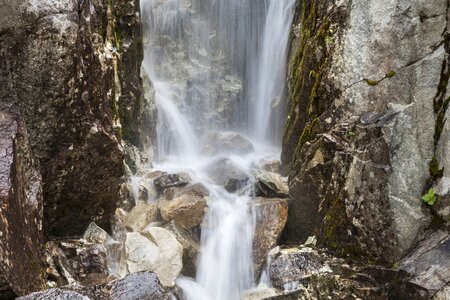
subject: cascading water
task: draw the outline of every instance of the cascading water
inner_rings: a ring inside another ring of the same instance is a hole
[[[280,133],[270,129],[269,123],[273,120],[272,99],[281,98],[284,87],[285,66],[287,41],[293,14],[295,0],[141,0],[141,10],[144,27],[145,56],[144,67],[154,85],[156,102],[158,109],[158,160],[154,165],[155,169],[171,172],[188,171],[194,181],[203,183],[210,192],[207,214],[202,225],[201,248],[196,279],[180,278],[176,283],[183,289],[185,300],[229,300],[240,299],[241,293],[255,286],[252,246],[255,217],[251,207],[251,184],[242,188],[240,193],[230,193],[213,179],[207,169],[221,161],[226,161],[251,177],[250,171],[264,159],[278,158],[280,150],[270,144]],[[213,130],[239,132],[253,141],[254,151],[242,153],[234,153],[224,150],[210,155],[205,155],[205,149],[209,141],[203,137]],[[279,128],[279,124],[273,124],[272,128]]]

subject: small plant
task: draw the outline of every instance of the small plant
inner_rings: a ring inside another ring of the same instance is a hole
[[[436,200],[436,196],[434,191],[433,188],[430,188],[428,191],[428,193],[422,196],[422,200],[426,203],[431,206],[435,204]]]

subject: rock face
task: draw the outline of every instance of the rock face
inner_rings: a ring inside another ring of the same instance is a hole
[[[42,224],[43,214],[42,209],[43,205],[41,179],[35,160],[32,156],[24,123],[17,114],[0,110],[0,298],[7,298],[15,295],[23,295],[45,287]]]
[[[446,137],[441,134],[448,105],[447,96],[448,74],[447,1],[366,1],[358,2],[313,0],[298,6],[291,39],[288,76],[288,118],[284,133],[282,160],[284,172],[289,173],[289,185],[292,202],[285,238],[289,242],[303,242],[309,235],[316,235],[320,244],[327,246],[339,253],[374,261],[391,263],[404,255],[419,239],[431,220],[430,214],[420,198],[432,184],[439,181],[439,170],[446,162]]]
[[[269,250],[276,246],[287,220],[288,214],[288,201],[284,199],[257,198],[252,201],[251,205],[255,212],[256,219],[254,236],[253,241],[253,254],[256,272],[259,273],[267,257]]]
[[[165,229],[156,227],[152,227],[147,229],[141,233],[127,233],[125,244],[125,249],[127,257],[127,266],[130,273],[145,271],[150,271],[155,273],[158,277],[162,285],[171,287],[175,284],[175,280],[182,268],[182,262],[183,248],[172,233]]]
[[[0,37],[1,51],[0,80],[3,84],[0,93],[0,107],[18,107],[29,131],[31,148],[40,163],[40,170],[43,178],[44,210],[44,229],[47,236],[63,237],[81,235],[91,221],[95,221],[103,228],[109,229],[109,218],[113,213],[119,197],[119,189],[124,173],[122,153],[119,140],[123,137],[138,146],[136,139],[140,126],[151,116],[145,115],[141,99],[140,65],[142,58],[142,44],[140,36],[139,4],[137,0],[129,0],[117,2],[87,1],[68,1],[1,0],[2,14],[0,25]]]

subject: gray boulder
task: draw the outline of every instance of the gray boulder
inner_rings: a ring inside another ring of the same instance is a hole
[[[283,177],[279,174],[267,171],[255,169],[250,172],[255,177],[256,181],[255,186],[255,190],[256,196],[259,196],[273,198],[287,198],[289,194],[289,188],[287,182],[287,178]]]
[[[206,172],[213,182],[219,185],[225,186],[231,180],[235,180],[244,181],[248,179],[248,175],[236,164],[231,160],[227,158],[219,158],[210,164],[205,168]]]
[[[180,187],[185,186],[191,182],[191,178],[190,177],[187,173],[181,172],[182,173],[174,174],[164,174],[157,177],[153,180],[153,183],[156,189],[159,193],[162,193],[165,189],[173,187]]]

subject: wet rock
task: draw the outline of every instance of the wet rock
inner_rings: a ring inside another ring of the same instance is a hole
[[[197,264],[197,260],[200,250],[200,246],[198,241],[193,238],[192,234],[172,221],[173,222],[168,223],[164,228],[168,230],[174,234],[178,241],[182,244],[183,248],[183,268],[181,274],[194,278],[195,278],[196,274]]]
[[[168,188],[164,191],[164,195],[165,199],[170,200],[171,200],[184,194],[187,195],[201,197],[205,197],[209,196],[209,192],[206,187],[202,184],[200,183],[196,183],[196,184],[185,186],[187,187],[174,187]]]
[[[153,179],[148,177],[149,176],[146,176],[142,177],[133,177],[130,181],[130,186],[133,197],[136,201],[143,201],[150,202],[156,200],[158,193],[153,183]]]
[[[120,280],[114,283],[111,289],[110,296],[110,300],[139,300],[143,299],[160,300],[168,300],[170,299],[166,291],[159,281],[155,273],[145,272],[140,272],[131,274]]]
[[[83,240],[64,240],[66,241],[50,242],[46,243],[46,257],[49,267],[47,271],[49,278],[60,286],[70,284],[92,285],[105,283],[111,280],[108,270],[107,257],[107,251],[105,245],[88,243]]]
[[[18,298],[20,300],[46,300],[50,299],[57,300],[90,300],[92,299],[79,293],[73,291],[65,290],[58,288],[54,288],[56,289],[50,289],[46,291],[36,292],[26,296]]]
[[[202,138],[203,144],[203,150],[204,154],[213,156],[219,154],[236,154],[240,155],[249,153],[254,150],[253,144],[247,139],[241,135],[233,132],[222,132],[215,131],[206,133]]]
[[[145,230],[141,233],[127,233],[125,243],[125,249],[127,257],[127,261],[128,271],[131,273],[143,271],[150,271],[155,273],[163,286],[173,286],[176,277],[181,273],[182,265],[183,246],[179,243],[174,235],[169,231],[165,229],[156,227],[152,227]]]
[[[185,186],[191,182],[191,180],[190,176],[186,173],[180,172],[182,173],[174,174],[166,174],[156,177],[153,181],[153,183],[156,189],[159,193],[162,193],[166,188],[175,187],[180,187]]]
[[[287,180],[280,175],[276,173],[260,170],[252,170],[251,173],[255,177],[256,181],[255,186],[255,190],[256,196],[259,196],[273,198],[287,198],[289,194],[289,189],[287,184]]]
[[[135,207],[133,207],[129,213],[127,213],[123,223],[124,226],[128,227],[134,231],[139,232],[146,228],[149,225],[155,222],[159,221],[160,217],[159,215],[158,204],[154,202],[139,201]]]
[[[42,221],[43,217],[42,210],[43,205],[41,179],[39,172],[28,142],[28,135],[24,123],[18,114],[0,110],[0,298],[15,295],[23,295],[41,289],[45,287]]]
[[[212,163],[206,167],[206,172],[213,182],[219,185],[225,186],[230,179],[237,180],[247,180],[248,176],[238,165],[231,160],[227,158],[221,158],[216,160]]]
[[[235,193],[243,189],[248,186],[249,182],[249,180],[248,178],[244,179],[235,179],[231,178],[233,179],[229,179],[225,185],[225,189],[230,193]]]
[[[89,224],[89,225],[83,236],[83,239],[90,243],[97,244],[106,244],[107,241],[110,237],[108,233],[93,222]]]
[[[421,242],[418,248],[411,252],[410,254],[400,261],[400,268],[413,275],[411,282],[419,286],[428,291],[429,295],[432,295],[446,286],[450,277],[450,233],[443,231],[437,231],[437,232],[430,234],[427,239]]]
[[[255,229],[253,240],[253,254],[256,272],[259,273],[266,259],[269,250],[276,246],[279,238],[280,237],[286,223],[288,215],[288,201],[284,199],[255,198],[251,203],[252,210],[254,209],[256,218]]]
[[[279,251],[271,254],[271,260],[269,272],[270,278],[273,285],[278,288],[283,289],[284,286],[296,282],[298,284],[303,280],[313,274],[317,274],[323,265],[323,261],[318,252],[310,248],[294,249],[280,250]]]
[[[205,198],[184,194],[172,200],[163,200],[158,203],[162,218],[167,221],[173,221],[180,226],[186,229],[190,229],[198,225],[202,222],[206,207],[206,202]]]

